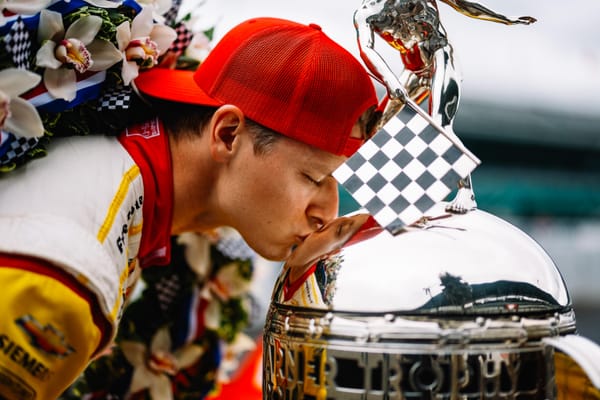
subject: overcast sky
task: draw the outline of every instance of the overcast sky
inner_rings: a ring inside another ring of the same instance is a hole
[[[438,0],[442,23],[454,48],[463,76],[463,99],[535,104],[541,107],[563,108],[600,116],[600,0],[486,0],[482,3],[497,12],[513,16],[529,15],[539,19],[537,23],[527,26],[509,26],[468,18]],[[286,18],[306,23],[317,22],[326,33],[358,57],[356,38],[351,16],[361,0],[305,0],[301,1],[281,0],[205,0],[205,4],[198,8],[199,24],[215,26],[217,39],[238,22],[257,16],[272,16]],[[380,41],[376,48],[386,56],[390,65],[400,70],[402,65],[392,48]],[[184,9],[188,9],[196,0],[185,0]]]

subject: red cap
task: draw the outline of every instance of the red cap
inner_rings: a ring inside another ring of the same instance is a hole
[[[135,80],[135,84],[141,92],[155,97],[173,101],[212,106],[227,104],[236,105],[252,120],[281,134],[337,155],[351,155],[359,146],[358,140],[348,140],[353,126],[361,115],[370,107],[377,105],[377,98],[371,78],[355,57],[323,33],[320,27],[314,24],[307,25],[276,18],[255,18],[237,25],[222,38],[195,72],[156,68],[145,71]]]

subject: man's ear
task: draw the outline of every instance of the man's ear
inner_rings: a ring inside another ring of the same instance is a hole
[[[244,114],[238,107],[231,105],[225,105],[218,108],[214,113],[210,123],[210,149],[212,157],[218,161],[226,161],[232,155],[236,148],[238,136],[244,124]]]

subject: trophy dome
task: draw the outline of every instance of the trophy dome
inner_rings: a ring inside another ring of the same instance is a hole
[[[535,241],[516,227],[497,217],[482,211],[476,210],[463,215],[452,215],[428,222],[426,226],[394,236],[385,231],[374,237],[343,249],[335,282],[327,282],[336,287],[327,305],[333,310],[355,313],[383,312],[432,316],[526,314],[563,312],[571,308],[569,296],[561,275],[550,257]],[[274,301],[282,301],[276,296]]]
[[[548,359],[552,358],[551,350],[543,345],[543,338],[564,335],[575,332],[575,319],[569,294],[559,271],[544,249],[529,236],[508,222],[484,211],[476,210],[460,215],[446,213],[441,203],[437,213],[419,226],[395,236],[384,231],[366,240],[344,247],[339,254],[319,261],[301,285],[292,285],[295,293],[291,293],[288,280],[289,268],[284,267],[275,286],[264,334],[265,361],[264,391],[272,398],[297,398],[301,394],[323,399],[372,398],[360,395],[374,395],[383,398],[460,398],[470,398],[484,392],[494,398],[553,398],[552,373]]]

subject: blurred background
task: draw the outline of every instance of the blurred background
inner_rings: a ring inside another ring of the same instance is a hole
[[[472,175],[479,208],[506,219],[528,233],[544,247],[559,267],[573,300],[580,334],[600,343],[600,145],[600,2],[589,0],[543,0],[485,0],[484,5],[499,13],[512,16],[533,16],[538,20],[535,24],[510,26],[468,18],[438,0],[440,16],[456,55],[463,78],[461,101],[454,125],[455,131],[469,149],[482,160],[482,164]],[[360,6],[361,0],[307,0],[295,2],[276,0],[208,0],[202,1],[184,0],[182,12],[193,11],[198,30],[214,27],[214,39],[218,40],[227,30],[243,20],[258,16],[273,16],[320,24],[325,32],[359,58],[352,18],[354,10]],[[271,282],[279,269],[269,264],[263,272],[258,271],[260,301],[269,302]],[[402,69],[398,53],[381,41],[376,47],[393,68]],[[353,208],[352,200],[342,195],[341,213]]]

